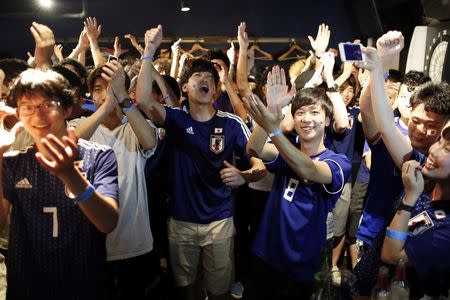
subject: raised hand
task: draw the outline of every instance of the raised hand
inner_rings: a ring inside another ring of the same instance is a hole
[[[115,36],[114,43],[114,56],[119,57],[122,51],[121,43],[120,40],[119,36]]]
[[[70,177],[76,171],[74,163],[78,155],[77,137],[73,128],[68,128],[68,136],[64,136],[60,139],[52,134],[48,134],[45,138],[42,138],[40,142],[42,146],[50,156],[46,158],[41,152],[36,152],[35,157],[42,166],[61,179]]]
[[[89,41],[98,41],[98,39],[101,33],[101,25],[97,25],[97,21],[95,17],[91,18],[92,17],[88,17],[84,23],[84,30],[86,31]]]
[[[323,70],[323,72],[327,81],[332,80],[333,80],[333,70],[335,62],[334,54],[330,52],[326,52],[320,57],[320,61],[324,67]]]
[[[214,59],[210,61],[214,64],[214,65],[219,75],[221,83],[224,83],[228,81],[228,69],[225,63],[220,59]]]
[[[290,91],[288,93],[288,87],[286,82],[286,78],[285,71],[277,65],[272,68],[272,70],[267,74],[266,93],[266,97],[269,110],[273,112],[277,111],[278,107],[282,108],[292,101],[292,99],[295,95],[296,90],[294,85],[292,86]]]
[[[224,161],[224,164],[225,168],[220,171],[220,175],[222,180],[225,185],[231,188],[234,188],[240,186],[245,183],[245,180],[238,169],[237,168],[226,161]]]
[[[404,46],[404,37],[400,31],[389,31],[378,39],[376,44],[378,53],[382,59],[390,58],[400,53]]]
[[[120,101],[127,96],[125,85],[125,73],[121,64],[117,61],[112,61],[105,64],[102,68],[102,75],[101,73],[102,78],[106,80],[109,84],[113,93],[118,99]]]
[[[248,113],[256,123],[268,133],[274,132],[275,130],[279,128],[282,118],[281,107],[278,105],[276,105],[276,110],[273,112],[266,108],[260,99],[255,95],[253,94],[249,97],[243,97],[244,105]]]
[[[234,45],[234,43],[232,42],[230,42],[230,47],[227,51],[227,56],[230,62],[230,64],[234,64],[235,62],[235,55],[236,51]]]
[[[374,71],[378,69],[382,69],[382,62],[380,57],[376,49],[371,47],[366,47],[368,48],[363,48],[363,52],[366,56],[364,61],[360,61],[356,63],[356,67],[363,68],[370,71]]]
[[[410,160],[403,163],[402,168],[402,179],[405,189],[405,193],[410,196],[417,199],[423,191],[424,187],[424,181],[423,176],[421,171],[422,169],[419,162],[414,160]]]
[[[45,25],[37,23],[38,22],[33,22],[30,30],[32,34],[35,41],[35,61],[38,68],[42,67],[47,64],[51,65],[51,57],[54,51],[55,39],[54,35],[51,29]]]
[[[60,43],[59,45],[55,45],[54,48],[54,53],[58,60],[60,61],[64,59],[64,57],[62,51],[63,47]]]
[[[240,49],[247,49],[249,45],[249,41],[247,32],[246,31],[246,22],[241,22],[239,26],[238,27],[238,40]]]
[[[86,29],[84,28],[81,32],[79,37],[78,46],[83,50],[85,50],[89,48],[90,44],[89,45],[89,40]]]
[[[180,44],[182,40],[181,38],[179,39],[175,42],[174,43],[171,47],[172,54],[177,57],[178,57],[181,50],[181,48]]]
[[[326,50],[328,46],[330,37],[330,31],[328,25],[322,24],[320,24],[318,30],[317,35],[315,39],[314,40],[312,36],[308,36],[311,46],[315,52],[316,55],[320,55],[324,53]]]
[[[145,51],[149,51],[152,56],[161,43],[163,35],[163,30],[162,25],[159,25],[155,28],[153,28],[146,31],[145,36]]]
[[[10,107],[0,103],[0,155],[6,152],[14,142],[17,135],[23,127],[22,122],[17,122],[14,126],[10,131],[6,130],[3,123],[4,119],[8,116],[14,115],[16,114],[16,110]]]

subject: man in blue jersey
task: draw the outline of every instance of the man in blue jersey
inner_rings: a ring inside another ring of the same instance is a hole
[[[9,132],[0,129],[0,215],[0,228],[2,228],[9,214],[11,219],[8,262],[8,282],[7,299],[40,298],[38,299],[64,299],[68,298],[89,299],[106,299],[106,284],[105,267],[106,257],[105,240],[106,234],[115,228],[118,218],[118,204],[117,166],[114,154],[110,148],[82,140],[78,140],[73,130],[66,130],[66,118],[70,115],[73,96],[68,84],[62,76],[53,71],[27,70],[20,75],[13,85],[7,99],[16,109],[2,106],[0,114],[2,121],[5,115],[16,113],[21,122]],[[21,123],[36,142],[33,146],[3,155],[15,139],[15,132]]]
[[[246,181],[258,180],[265,175],[265,167],[257,158],[250,161],[252,168],[246,171],[240,171],[231,164],[234,154],[245,158],[245,150],[250,133],[242,120],[235,115],[214,109],[213,104],[215,90],[219,79],[218,73],[212,63],[201,59],[191,61],[184,72],[182,90],[187,94],[189,103],[189,112],[163,105],[155,101],[150,101],[152,79],[151,60],[162,39],[162,25],[149,30],[145,33],[145,48],[143,61],[138,80],[136,94],[137,104],[152,121],[166,130],[166,148],[169,165],[168,171],[172,186],[170,209],[171,219],[169,223],[169,242],[171,263],[177,285],[182,288],[182,299],[201,299],[201,295],[196,293],[197,271],[201,257],[204,276],[204,283],[210,299],[227,299],[232,277],[233,235],[234,231],[232,215],[231,188],[241,185]]]
[[[426,154],[429,148],[435,141],[447,117],[449,106],[439,98],[444,98],[445,91],[439,88],[437,84],[432,84],[424,90],[418,89],[410,99],[405,100],[403,96],[398,98],[399,104],[400,118],[394,118],[392,108],[385,96],[385,86],[379,77],[373,77],[383,71],[382,62],[399,53],[403,47],[403,37],[401,32],[387,32],[378,40],[377,45],[379,54],[375,74],[371,71],[371,77],[367,85],[364,89],[360,100],[364,132],[372,152],[372,166],[366,205],[363,212],[363,217],[356,237],[364,243],[359,242],[360,248],[367,248],[379,232],[385,225],[386,217],[390,215],[393,204],[403,190],[401,179],[400,167],[405,159],[409,159],[412,147]],[[399,143],[394,146],[387,143],[388,140]],[[415,75],[417,84],[424,80]],[[371,89],[379,93],[371,95],[368,94]],[[376,66],[361,65],[366,68],[373,68]],[[377,84],[376,88],[371,86]]]
[[[319,88],[299,90],[292,102],[291,112],[294,120],[294,127],[298,136],[297,145],[292,144],[279,128],[282,117],[280,106],[277,101],[285,97],[286,89],[281,88],[285,83],[285,77],[279,69],[273,69],[268,78],[267,96],[268,108],[255,96],[250,99],[245,98],[245,105],[250,115],[258,124],[251,136],[247,148],[249,153],[260,158],[265,162],[267,169],[275,174],[274,182],[252,250],[257,257],[253,272],[254,278],[245,293],[246,299],[308,299],[312,292],[313,276],[319,269],[321,249],[325,246],[326,236],[326,219],[340,195],[351,171],[351,164],[344,154],[337,154],[323,146],[325,127],[329,125],[333,116],[333,104],[325,92]],[[265,143],[269,135],[273,144]]]

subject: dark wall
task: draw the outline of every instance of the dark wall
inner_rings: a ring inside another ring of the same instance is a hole
[[[260,37],[304,37],[316,34],[318,23],[325,22],[332,27],[332,36],[331,45],[359,37],[358,31],[354,25],[351,9],[348,5],[349,1],[339,0],[314,1],[238,0],[217,1],[205,0],[190,0],[191,11],[187,13],[180,12],[180,2],[176,0],[168,0],[140,1],[136,0],[114,1],[89,0],[86,4],[86,16],[96,16],[103,26],[102,37],[111,38],[117,34],[121,35],[130,32],[141,38],[145,30],[158,24],[164,25],[164,36],[196,36],[215,35],[235,37],[239,21],[247,21],[249,36]],[[30,15],[20,15],[10,16],[0,15],[0,26],[2,30],[0,37],[0,52],[6,52],[26,59],[26,51],[32,51],[34,46],[32,37],[29,31],[30,24],[34,20],[49,25],[54,31],[57,39],[77,38],[82,28],[82,18],[62,18],[57,14],[41,15],[34,12]],[[67,54],[71,49],[66,49]]]

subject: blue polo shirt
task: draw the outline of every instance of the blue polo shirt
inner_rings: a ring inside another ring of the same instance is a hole
[[[164,125],[166,132],[166,147],[168,163],[168,170],[171,189],[170,193],[172,197],[171,208],[171,216],[177,220],[205,224],[224,219],[232,216],[231,189],[224,185],[220,177],[220,171],[225,168],[224,161],[233,163],[233,155],[247,158],[246,147],[250,133],[244,122],[235,115],[217,110],[211,119],[205,122],[200,122],[192,119],[189,113],[180,109],[165,106],[166,118]]]
[[[326,238],[326,220],[327,214],[334,206],[342,191],[344,184],[350,175],[351,169],[351,164],[344,154],[337,154],[327,149],[321,153],[311,157],[310,159],[324,161],[329,165],[332,173],[332,182],[328,185],[313,183],[307,183],[294,172],[280,155],[273,161],[266,164],[267,169],[275,174],[274,182],[258,229],[252,251],[267,264],[282,274],[299,282],[312,282],[314,273],[318,270],[320,263],[320,250],[324,246]]]

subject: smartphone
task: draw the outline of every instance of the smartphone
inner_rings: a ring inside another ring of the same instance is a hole
[[[352,62],[353,61],[364,61],[364,57],[363,50],[362,52],[363,46],[360,44],[348,43],[340,43],[338,44],[339,48],[340,56],[342,62],[348,61]]]
[[[113,55],[109,55],[107,61],[107,62],[116,61],[119,59],[117,57]]]

